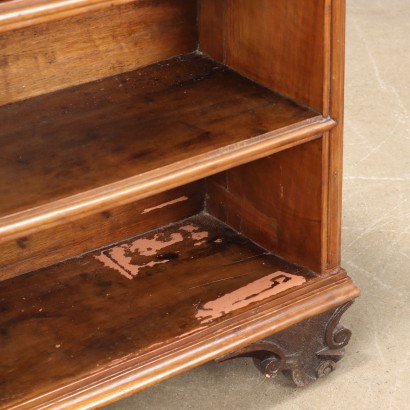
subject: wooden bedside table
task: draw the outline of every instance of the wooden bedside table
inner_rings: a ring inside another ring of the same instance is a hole
[[[13,409],[90,408],[101,406],[210,360],[222,360],[249,355],[269,378],[284,370],[301,387],[330,372],[343,354],[351,332],[339,325],[339,318],[360,292],[340,266],[340,238],[344,47],[344,0],[51,0],[14,0],[0,3],[0,312],[0,407]]]

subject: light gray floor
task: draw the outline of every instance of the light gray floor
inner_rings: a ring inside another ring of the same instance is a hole
[[[344,317],[344,322],[353,332],[353,337],[347,349],[347,354],[334,373],[305,389],[296,389],[283,377],[270,382],[257,372],[252,363],[245,359],[218,365],[210,363],[169,380],[108,407],[107,410],[134,409],[154,410],[213,409],[219,410],[322,409],[343,410],[410,409],[410,203],[410,0],[348,0],[346,104],[345,156],[343,231],[343,264],[363,292],[362,296]]]

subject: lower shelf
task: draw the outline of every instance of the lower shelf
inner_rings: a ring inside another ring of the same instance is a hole
[[[344,272],[320,277],[275,257],[207,214],[201,214],[145,234],[103,250],[93,252],[72,260],[0,283],[0,346],[0,408],[90,408],[108,403],[185,370],[223,355],[303,320],[339,305],[358,296],[358,291]]]

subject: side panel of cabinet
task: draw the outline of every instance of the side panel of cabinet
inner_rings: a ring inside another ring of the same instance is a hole
[[[223,62],[237,71],[259,83],[323,112],[327,103],[326,98],[328,78],[327,29],[329,13],[327,12],[329,0],[288,0],[284,1],[272,0],[199,0],[199,28],[200,50],[214,58]]]
[[[267,249],[288,260],[319,272],[323,271],[324,254],[322,244],[322,234],[324,222],[322,217],[324,197],[326,192],[323,182],[325,148],[327,141],[321,137],[312,141],[254,162],[232,169],[209,180],[208,185],[207,207],[208,211]]]
[[[314,198],[314,206],[319,228],[312,231],[315,245],[297,240],[297,225],[283,218],[276,221],[277,228],[273,228],[269,223],[264,225],[256,239],[266,238],[261,243],[285,257],[321,272],[333,271],[340,266],[343,129],[344,49],[345,23],[345,0],[257,0],[250,2],[243,0],[199,0],[199,33],[200,49],[214,58],[220,60],[246,76],[268,87],[320,111],[325,116],[329,115],[336,120],[337,126],[322,138],[320,160],[318,156],[315,174],[321,185],[321,195]],[[278,243],[278,233],[282,230],[295,239],[294,245],[291,241]],[[303,167],[295,167],[293,178],[302,180]],[[304,214],[303,203],[299,201],[300,214]],[[272,210],[268,214],[280,214],[280,210]],[[308,192],[305,201],[312,200]],[[272,202],[271,207],[283,206]],[[320,196],[321,203],[316,202]]]
[[[346,5],[345,0],[332,0],[331,5],[330,46],[331,68],[330,70],[329,113],[337,122],[337,127],[329,132],[327,158],[328,167],[327,196],[326,201],[328,205],[327,212],[325,216],[326,220],[327,257],[326,266],[326,270],[332,270],[340,266],[341,260],[341,230],[342,208],[342,188],[343,166],[343,131],[344,109],[344,90],[345,48],[345,27]]]

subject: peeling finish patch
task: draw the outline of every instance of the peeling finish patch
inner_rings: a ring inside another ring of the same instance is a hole
[[[206,242],[202,240],[205,239],[209,236],[209,233],[205,231],[199,232],[197,232],[199,229],[200,228],[194,225],[185,225],[187,226],[183,226],[179,229],[188,232],[191,234],[193,240],[200,241],[202,241],[201,245],[202,244]],[[195,246],[199,246],[199,244],[195,244]]]
[[[147,239],[143,238],[135,241],[129,247],[129,252],[137,252],[141,255],[146,256],[153,256],[157,254],[157,251],[177,243],[183,241],[183,236],[179,233],[173,233],[168,241],[159,238],[163,235],[156,234],[153,239]]]
[[[307,280],[302,276],[295,275],[279,271],[276,272],[257,280],[243,287],[212,301],[206,303],[197,311],[196,318],[203,323],[207,323],[231,312],[247,306],[252,303],[260,301],[283,292],[288,289],[304,284]]]
[[[126,256],[127,249],[123,248],[120,246],[115,248],[101,252],[99,255],[95,256],[95,258],[102,262],[105,266],[116,270],[122,275],[128,279],[132,279],[139,274],[140,270],[147,267],[153,267],[157,265],[169,262],[168,259],[161,260],[151,261],[147,263],[138,265],[131,263],[132,256]]]
[[[94,257],[102,263],[107,267],[118,271],[119,273],[129,279],[132,279],[133,277],[131,273],[127,271],[108,255],[109,251],[104,251]]]
[[[157,265],[166,263],[178,258],[179,252],[170,252],[160,255],[159,251],[181,242],[186,241],[190,241],[189,246],[199,247],[205,243],[209,233],[205,231],[200,231],[199,227],[195,225],[187,225],[179,228],[177,232],[170,233],[165,234],[160,232],[155,234],[151,239],[142,237],[130,243],[121,244],[105,250],[94,256],[98,260],[103,263],[105,267],[115,270],[128,279],[132,279],[139,274],[142,269],[147,268],[151,268]]]
[[[163,240],[161,234],[156,234],[153,239],[140,238],[129,244],[123,244],[104,251],[94,257],[102,262],[107,267],[114,269],[126,278],[131,279],[139,274],[140,270],[147,267],[153,267],[157,265],[169,262],[169,259],[157,260],[152,260],[146,263],[140,264],[135,264],[131,263],[133,256],[152,256],[156,255],[158,251],[179,242],[183,242],[183,236],[179,233],[172,233],[169,240]]]
[[[185,196],[181,196],[183,197],[180,197],[170,201],[154,207],[146,209],[141,213],[144,214],[145,214],[155,210],[163,208],[180,202],[187,201],[189,198]]]
[[[199,229],[197,226],[190,224],[191,225],[186,225],[179,228],[181,230],[191,233]]]

